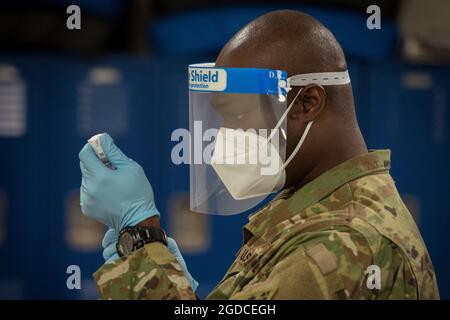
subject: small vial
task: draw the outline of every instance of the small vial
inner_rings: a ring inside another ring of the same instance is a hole
[[[109,168],[113,170],[116,170],[115,166],[107,159],[101,144],[101,137],[103,133],[92,136],[88,141],[88,142],[94,150],[100,160]]]

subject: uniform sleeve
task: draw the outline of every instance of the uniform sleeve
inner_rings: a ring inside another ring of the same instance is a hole
[[[365,285],[365,270],[372,260],[372,256],[367,242],[360,234],[335,230],[309,233],[300,236],[298,240],[290,243],[285,248],[281,248],[282,253],[268,262],[248,284],[232,295],[230,299],[309,299],[313,300],[334,299],[356,299],[369,298],[370,293]]]
[[[127,256],[120,259],[112,263],[103,265],[94,273],[94,277],[101,299],[129,299],[158,300],[181,299],[185,300],[196,299],[195,295],[191,288],[188,280],[185,276],[181,267],[174,256],[170,253],[166,246],[158,242],[154,242],[146,245]]]

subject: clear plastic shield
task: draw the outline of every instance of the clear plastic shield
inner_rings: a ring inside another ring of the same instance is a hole
[[[284,172],[281,168],[285,160],[286,142],[286,121],[283,117],[286,110],[285,92],[279,89],[285,76],[284,72],[268,70],[233,68],[219,69],[201,66],[190,67],[189,72],[190,135],[190,206],[192,211],[210,214],[225,215],[233,215],[249,210],[257,205],[272,193],[280,190],[284,184]]]

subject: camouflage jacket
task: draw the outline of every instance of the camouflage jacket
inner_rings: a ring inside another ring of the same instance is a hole
[[[248,224],[244,228],[244,245],[239,251],[236,259],[221,281],[209,295],[208,299],[439,299],[439,295],[434,270],[426,248],[414,220],[402,201],[390,173],[390,150],[380,150],[353,158],[328,171],[298,190],[286,189],[260,211],[250,216]],[[174,256],[161,243],[151,243],[116,262],[102,266],[94,276],[101,297],[107,299],[196,299]]]

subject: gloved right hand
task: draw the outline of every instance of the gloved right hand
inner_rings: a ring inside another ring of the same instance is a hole
[[[86,215],[97,220],[107,226],[116,230],[120,230],[127,226],[133,226],[146,219],[153,216],[160,215],[155,205],[152,187],[147,179],[143,169],[138,163],[129,158],[114,144],[113,139],[107,134],[101,135],[101,144],[107,158],[116,168],[116,170],[112,170],[104,165],[102,161],[98,158],[91,146],[87,143],[82,149],[79,154],[81,173],[82,171],[82,181],[80,191],[80,203],[82,212]]]
[[[110,228],[106,232],[102,242],[103,252],[103,258],[105,259],[105,263],[110,263],[120,258],[117,253],[116,246],[118,239],[118,232],[114,229]],[[199,284],[192,276],[188,270],[184,259],[174,239],[169,237],[168,238],[168,248],[172,255],[174,255],[183,270],[186,277],[189,281],[192,289],[195,292]]]

